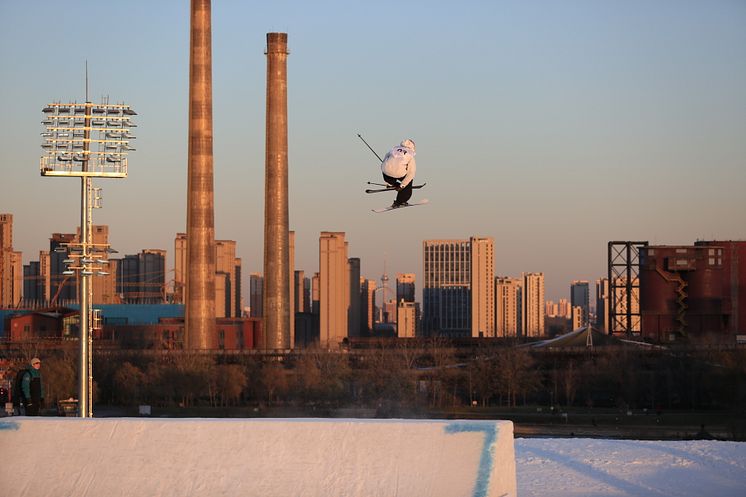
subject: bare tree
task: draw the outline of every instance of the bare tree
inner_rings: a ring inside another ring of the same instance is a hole
[[[113,375],[114,399],[122,405],[131,405],[139,401],[142,395],[145,382],[145,374],[138,368],[129,362],[124,362]]]

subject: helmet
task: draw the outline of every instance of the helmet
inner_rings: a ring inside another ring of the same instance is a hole
[[[416,150],[414,141],[410,139],[404,139],[400,144],[401,147],[405,147],[410,149],[414,151]]]

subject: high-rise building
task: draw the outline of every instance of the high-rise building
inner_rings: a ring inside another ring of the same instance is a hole
[[[558,303],[558,316],[562,317],[566,319],[571,319],[572,315],[572,310],[570,302],[566,299],[560,299]]]
[[[396,323],[397,337],[402,338],[414,338],[416,335],[416,326],[417,320],[416,303],[404,300],[400,300],[397,305],[397,312]]]
[[[49,252],[50,256],[49,272],[50,276],[50,305],[62,305],[77,302],[77,272],[75,275],[63,274],[67,269],[67,265],[64,261],[68,258],[68,252],[65,247],[71,243],[75,243],[77,239],[76,235],[71,233],[53,233],[50,239],[50,248]]]
[[[250,273],[250,295],[249,299],[250,313],[250,317],[261,318],[263,317],[263,276],[258,273]]]
[[[396,300],[398,304],[403,301],[408,302],[415,302],[415,273],[398,273],[396,279]]]
[[[378,283],[375,280],[367,279],[361,277],[361,289],[360,293],[361,303],[361,311],[362,315],[361,320],[361,336],[370,336],[372,333],[374,328],[375,314],[375,291]]]
[[[608,278],[602,278],[596,281],[596,328],[603,333],[609,333],[610,328],[609,323],[609,307],[610,303],[609,294],[609,282]]]
[[[158,249],[144,249],[139,254],[128,255],[117,261],[116,280],[116,288],[121,298],[122,303],[133,304],[154,304],[163,302],[165,297],[165,267],[166,251]]]
[[[495,280],[495,309],[496,337],[515,337],[520,336],[521,332],[522,292],[521,280],[517,278],[503,277],[497,277]]]
[[[41,275],[41,266],[40,261],[31,261],[23,266],[23,297],[25,305],[29,307],[36,307],[45,302],[44,293],[44,281]]]
[[[579,306],[574,306],[573,309],[572,318],[571,322],[572,330],[576,330],[584,326],[583,318],[584,314],[582,308]]]
[[[215,292],[215,312],[216,318],[231,317],[240,317],[242,304],[241,277],[241,259],[236,257],[236,242],[232,240],[214,240],[215,252],[214,256],[215,276],[214,280]],[[185,294],[187,270],[187,246],[188,238],[185,233],[177,233],[174,243],[174,266],[173,303],[185,303]]]
[[[544,274],[540,272],[538,273],[522,273],[522,336],[527,337],[536,337],[545,335],[545,308],[544,303],[545,297]]]
[[[322,347],[335,348],[347,335],[348,329],[347,310],[349,303],[349,278],[347,248],[344,232],[321,232],[319,243],[319,303],[320,343]]]
[[[574,280],[571,284],[570,294],[571,297],[570,301],[573,311],[577,312],[577,307],[580,308],[581,315],[576,319],[573,313],[573,322],[577,321],[581,323],[581,326],[587,324],[590,316],[590,289],[589,282],[584,280]]]
[[[13,223],[13,218],[12,214],[0,214],[0,307],[15,307],[19,305],[23,297],[23,274],[22,253],[13,250],[13,241],[12,237]]]
[[[294,289],[293,296],[294,294],[294,301],[293,306],[296,313],[310,312],[308,304],[308,296],[306,292],[306,280],[303,270],[294,270],[294,281],[293,285]]]
[[[288,263],[289,289],[289,300],[288,304],[289,308],[289,321],[290,333],[289,348],[294,348],[295,344],[295,315],[298,310],[295,304],[296,299],[295,294],[296,289],[294,284],[295,278],[295,231],[289,231],[288,236],[288,255],[289,259]]]
[[[423,326],[426,334],[456,337],[495,337],[494,316],[494,251],[492,238],[472,237],[468,240],[427,240],[423,242]]]
[[[320,313],[320,276],[318,272],[313,274],[311,285],[311,313],[318,316]]]
[[[356,337],[361,336],[361,328],[362,310],[360,294],[361,290],[360,283],[360,267],[361,263],[359,258],[349,258],[348,261],[349,301],[348,308],[348,328],[347,337]]]
[[[187,237],[186,233],[177,233],[174,244],[174,277],[173,300],[174,303],[183,304],[185,301],[185,296],[187,253]]]
[[[216,317],[220,318],[225,317],[240,317],[241,301],[241,288],[240,283],[241,259],[236,257],[236,242],[232,240],[215,240],[216,252]],[[217,290],[219,285],[222,290]]]

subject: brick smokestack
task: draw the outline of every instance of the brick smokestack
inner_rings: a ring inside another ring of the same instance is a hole
[[[266,148],[265,199],[264,264],[264,319],[265,349],[291,349],[290,338],[289,263],[288,167],[287,108],[287,33],[267,33]]]
[[[185,348],[195,350],[209,349],[215,334],[215,256],[213,158],[212,90],[211,71],[211,0],[191,0],[190,63],[188,169],[187,214],[187,253],[185,327]]]

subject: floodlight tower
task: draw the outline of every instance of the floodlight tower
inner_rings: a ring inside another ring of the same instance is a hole
[[[105,270],[109,253],[114,252],[107,244],[94,244],[92,236],[92,209],[101,207],[100,189],[92,186],[93,177],[125,178],[127,174],[127,153],[134,150],[129,144],[134,138],[130,129],[136,126],[130,119],[137,114],[126,104],[110,104],[106,101],[95,105],[86,98],[86,103],[50,103],[43,109],[45,130],[42,134],[43,139],[42,148],[44,152],[40,160],[40,175],[50,177],[81,177],[81,200],[80,235],[77,243],[65,244],[61,249],[68,252],[66,275],[77,274],[79,283],[80,325],[80,355],[78,417],[92,417],[92,334],[101,319],[93,313],[91,276],[108,274]]]

